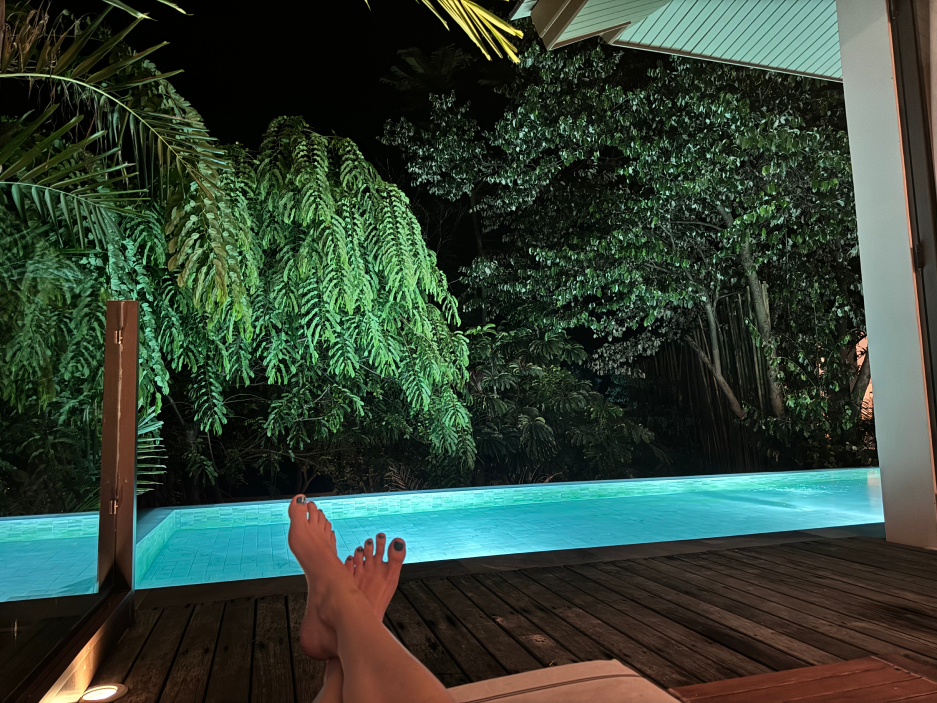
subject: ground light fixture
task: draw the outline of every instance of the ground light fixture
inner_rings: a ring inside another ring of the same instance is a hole
[[[103,684],[94,686],[86,690],[83,695],[79,698],[78,703],[88,703],[95,702],[100,703],[114,701],[124,697],[128,692],[128,688],[122,684]]]

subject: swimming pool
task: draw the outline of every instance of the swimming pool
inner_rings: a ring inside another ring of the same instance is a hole
[[[325,497],[316,501],[332,521],[342,558],[377,531],[408,540],[408,563],[529,552],[705,538],[874,523],[883,521],[879,469],[839,469],[819,471],[551,484]],[[138,589],[299,574],[301,570],[287,549],[287,500],[247,503],[160,509],[141,515],[138,525],[136,564]],[[0,601],[92,592],[94,587],[97,513],[0,520]]]

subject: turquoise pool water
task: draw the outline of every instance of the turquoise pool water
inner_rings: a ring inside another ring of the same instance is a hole
[[[316,500],[333,522],[342,558],[377,531],[408,540],[408,563],[517,553],[667,541],[875,523],[883,520],[879,471],[875,468],[823,471],[557,484],[330,497]],[[138,527],[137,588],[148,588],[298,574],[301,570],[287,549],[287,500],[157,510],[141,516]],[[97,514],[0,520],[0,601],[90,592],[94,587]]]

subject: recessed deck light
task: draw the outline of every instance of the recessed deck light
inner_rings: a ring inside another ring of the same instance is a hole
[[[78,703],[88,703],[95,702],[97,703],[115,701],[123,697],[128,692],[128,688],[122,684],[104,684],[91,687],[80,697]]]

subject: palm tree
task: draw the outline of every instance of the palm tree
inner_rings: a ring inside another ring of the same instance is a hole
[[[491,58],[485,46],[487,43],[499,58],[504,54],[515,63],[519,61],[516,49],[507,36],[522,37],[523,33],[489,11],[483,8],[471,0],[436,0],[437,4],[457,23],[481,51],[487,60]],[[419,0],[435,14],[448,30],[448,25],[439,13],[431,0]]]
[[[150,17],[117,0],[104,0],[109,6],[95,19],[72,19],[66,12],[54,19],[45,8],[34,8],[25,0],[8,5],[0,0],[0,89],[9,96],[11,82],[27,83],[31,103],[44,96],[39,113],[28,113],[18,120],[0,122],[0,205],[14,208],[29,229],[50,226],[74,239],[74,246],[85,247],[89,239],[100,245],[114,235],[116,214],[133,215],[140,201],[147,200],[164,211],[171,253],[169,268],[178,272],[178,285],[191,287],[198,302],[210,308],[231,304],[236,317],[240,316],[245,287],[244,230],[217,184],[220,172],[227,168],[223,153],[215,147],[200,116],[165,80],[178,72],[159,73],[147,57],[164,43],[131,54],[123,41],[139,23]],[[508,36],[522,36],[521,32],[470,0],[435,0],[490,60],[486,45],[497,55],[519,60]],[[130,14],[134,20],[123,30],[110,34],[102,24],[113,6]],[[432,0],[420,0],[448,27]],[[168,0],[157,0],[181,12],[181,8]]]

